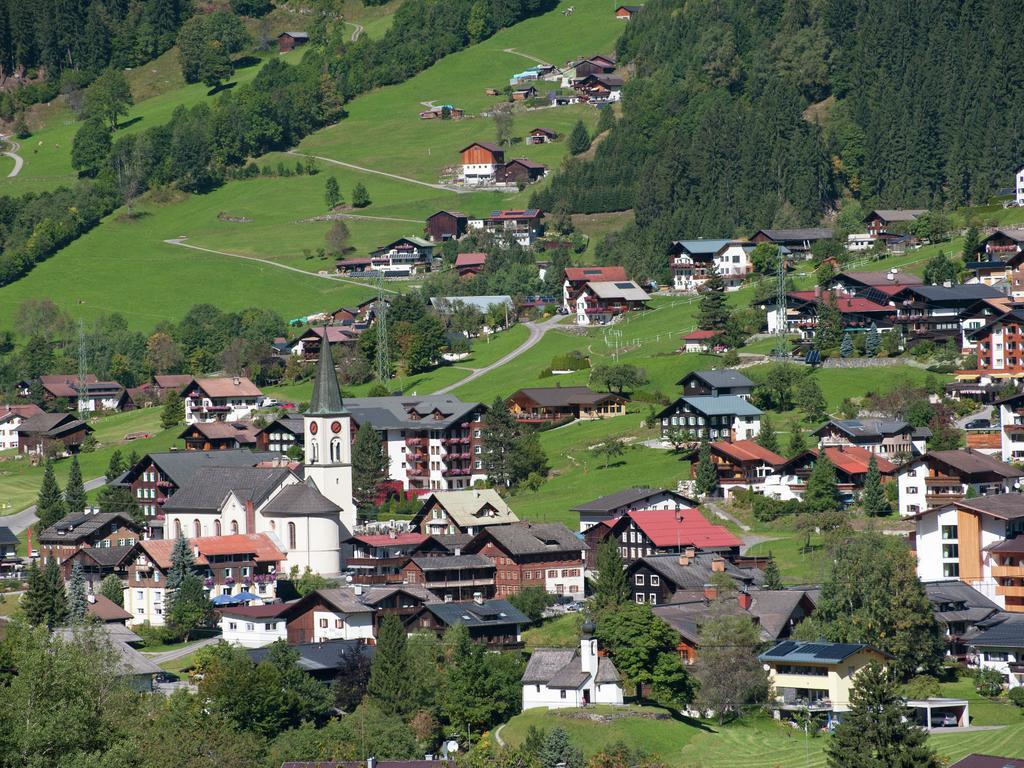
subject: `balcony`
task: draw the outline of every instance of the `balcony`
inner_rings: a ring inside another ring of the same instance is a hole
[[[486,578],[444,579],[433,579],[429,578],[422,584],[429,589],[450,588],[483,587],[490,587],[494,585],[494,577],[488,577]]]
[[[427,447],[429,440],[425,437],[408,437],[404,440],[407,447]]]
[[[392,557],[372,558],[374,557],[351,557],[346,560],[347,567],[352,568],[399,568],[408,561],[409,556],[396,556]]]
[[[996,594],[1006,597],[1024,597],[1024,586],[1005,586],[997,584],[995,588]]]
[[[1020,578],[1024,579],[1024,565],[993,565],[991,568],[992,576],[996,578]]]

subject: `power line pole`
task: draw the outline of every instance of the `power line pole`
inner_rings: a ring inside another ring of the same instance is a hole
[[[375,307],[376,339],[376,371],[378,380],[385,384],[390,378],[390,361],[387,320],[387,303],[384,297],[384,277],[383,270],[379,270],[376,280],[377,286],[377,299]]]
[[[84,330],[84,322],[80,319],[79,338],[78,382],[77,392],[78,398],[76,404],[76,408],[80,413],[83,409],[83,403],[86,393],[87,365],[87,358],[85,337]]]
[[[786,288],[785,284],[786,274],[785,258],[780,250],[778,254],[777,265],[776,307],[778,340],[775,347],[774,354],[779,357],[787,357],[789,352],[787,341],[788,337],[786,323],[787,318],[786,307]]]

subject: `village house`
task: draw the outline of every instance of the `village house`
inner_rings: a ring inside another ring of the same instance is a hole
[[[711,330],[701,330],[697,329],[682,336],[683,346],[683,351],[687,353],[708,353],[712,351],[712,346],[715,340],[721,333],[721,331]]]
[[[675,510],[698,507],[698,502],[672,490],[641,487],[633,487],[616,492],[573,507],[570,511],[579,513],[579,530],[582,534],[597,524],[619,518],[635,510]]]
[[[818,445],[823,448],[835,446],[857,446],[877,455],[890,457],[920,455],[926,451],[925,443],[931,435],[931,430],[925,427],[916,428],[901,419],[837,419],[833,418],[813,433],[818,439]]]
[[[672,241],[669,249],[670,265],[673,276],[673,288],[678,291],[690,293],[697,292],[707,280],[713,264],[716,264],[715,254],[730,244],[729,239],[717,239],[711,240],[697,239]]]
[[[330,313],[330,324],[340,326],[346,330],[357,334],[367,329],[371,326],[376,315],[378,300],[375,296],[351,306],[342,306]]]
[[[378,247],[370,254],[370,268],[389,277],[403,277],[431,271],[435,244],[418,237],[407,236]]]
[[[439,598],[447,601],[473,599],[478,593],[487,599],[495,596],[495,563],[489,558],[480,554],[458,554],[437,556],[414,556],[408,559],[402,570],[403,583],[422,586]]]
[[[289,650],[297,654],[296,666],[314,680],[328,687],[346,670],[350,670],[355,656],[365,656],[368,664],[372,662],[374,647],[359,640],[331,640],[318,643],[305,643],[289,645]],[[362,761],[326,763],[319,761],[315,763],[289,762],[283,764],[288,768],[346,768],[351,765],[355,768],[366,768],[367,760]],[[260,664],[274,651],[270,646],[248,649],[247,654],[252,664]],[[375,768],[409,768],[406,761],[375,761]],[[425,768],[443,768],[443,764],[436,766],[425,766]],[[414,763],[418,768],[419,761]]]
[[[925,209],[897,209],[891,210],[877,209],[869,212],[863,219],[867,234],[874,237],[885,234],[896,234],[895,229],[904,228],[919,217],[929,212]]]
[[[585,97],[589,103],[610,103],[619,101],[621,97],[621,91],[625,80],[619,76],[603,74],[589,74],[573,81],[572,88],[581,94],[581,98]]]
[[[218,625],[221,630],[221,639],[225,642],[247,648],[259,648],[280,640],[287,640],[286,624],[280,615],[290,607],[287,603],[276,602],[257,605],[253,604],[226,605],[217,608]]]
[[[681,554],[690,549],[704,553],[714,553],[733,557],[738,555],[741,544],[739,539],[722,526],[710,523],[698,509],[688,507],[677,509],[648,509],[628,511],[621,516],[600,522],[583,531],[584,539],[589,548],[587,552],[587,569],[596,567],[596,553],[601,544],[610,539],[618,542],[621,557],[627,565],[641,557],[666,554]]]
[[[452,626],[460,625],[465,626],[472,641],[494,650],[522,648],[522,632],[530,623],[530,619],[506,600],[496,599],[485,599],[479,594],[469,601],[438,601],[425,603],[402,621],[408,632],[431,632],[440,637]]]
[[[279,49],[279,53],[286,53],[309,42],[309,37],[308,33],[301,31],[286,31],[279,34],[277,38]]]
[[[763,652],[758,658],[768,667],[769,680],[776,698],[770,705],[777,720],[786,712],[796,716],[805,711],[827,715],[829,726],[841,719],[841,714],[850,710],[850,696],[857,673],[870,662],[885,664],[890,656],[867,645],[854,643],[835,643],[820,641],[810,643],[786,640]]]
[[[917,572],[923,582],[957,579],[975,589],[1002,609],[1013,612],[1024,612],[1024,566],[1020,565],[1024,550],[1024,496],[1017,493],[1004,493],[982,497],[956,500],[915,514],[916,530],[912,540],[918,563]]]
[[[563,312],[570,315],[576,311],[577,300],[584,290],[587,284],[591,282],[618,282],[628,280],[625,269],[619,266],[603,267],[588,266],[584,267],[566,267],[563,285]]]
[[[1014,616],[982,632],[970,641],[979,669],[992,669],[1000,674],[1010,690],[1024,685],[1024,617]],[[1008,768],[1007,763],[1001,761],[1000,768]]]
[[[624,5],[616,7],[615,14],[617,20],[629,21],[642,9],[643,5]]]
[[[759,229],[750,239],[754,244],[767,243],[783,247],[794,253],[809,254],[811,247],[817,242],[823,240],[831,240],[834,235],[834,230],[830,228],[796,228],[792,229]]]
[[[279,417],[261,429],[257,434],[257,449],[279,455],[286,454],[295,446],[302,450],[304,438],[304,420],[300,414],[286,414]]]
[[[154,396],[159,402],[163,402],[172,391],[181,397],[188,386],[194,382],[194,377],[188,374],[155,374],[152,379],[151,390]]]
[[[38,533],[37,544],[40,560],[43,565],[54,559],[59,565],[80,550],[88,547],[101,548],[132,545],[141,539],[143,530],[130,516],[120,513],[104,513],[89,509],[82,513],[70,514]]]
[[[425,535],[458,534],[476,535],[487,527],[506,525],[519,522],[518,518],[495,489],[483,488],[449,491],[435,491],[426,496],[421,507],[409,523],[411,529],[416,530]]]
[[[687,430],[693,440],[752,440],[759,434],[762,411],[743,398],[735,395],[690,396],[685,394],[676,401],[662,410],[657,416],[661,423],[662,438],[667,440],[672,430]]]
[[[254,467],[262,462],[273,461],[280,454],[255,452],[244,449],[219,451],[173,451],[147,454],[111,484],[118,486],[127,487],[147,519],[148,529],[148,538],[163,538],[164,521],[163,504],[178,490],[188,484],[195,473],[204,467]]]
[[[967,282],[983,284],[991,286],[1006,281],[1013,283],[1015,277],[1019,283],[1021,267],[1024,262],[1024,228],[1018,227],[996,228],[978,244],[978,258],[963,265],[975,275]],[[1013,290],[1014,298],[1021,298],[1018,290]]]
[[[215,421],[211,422],[198,422],[187,426],[177,437],[184,441],[186,450],[213,451],[247,448],[256,448],[257,438],[260,428],[251,421]]]
[[[32,417],[41,415],[45,412],[35,404],[0,404],[0,451],[19,448],[18,429],[25,420]]]
[[[484,271],[488,254],[479,252],[458,253],[455,262],[455,268],[460,277],[471,277],[479,274]]]
[[[990,380],[1001,380],[1017,382],[1024,378],[1024,338],[1021,333],[1024,322],[1024,309],[1014,308],[996,317],[986,324],[967,333],[967,338],[976,344],[977,356],[977,369],[956,371],[958,378],[973,376]]]
[[[187,541],[193,553],[195,568],[211,598],[252,593],[252,600],[267,601],[276,597],[276,583],[286,556],[268,534],[257,533],[192,538]],[[124,608],[132,615],[134,624],[148,622],[156,627],[165,624],[166,588],[167,576],[172,564],[172,555],[176,540],[140,540],[134,561],[129,565],[124,595]]]
[[[456,120],[461,120],[465,115],[464,109],[456,107],[450,104],[435,105],[419,113],[420,119],[428,120],[439,119],[444,119],[446,111],[449,119]]]
[[[980,496],[1007,493],[1014,489],[1024,471],[985,454],[971,449],[929,452],[901,466],[898,473],[899,501],[899,514],[904,518],[963,500],[969,493]]]
[[[402,568],[413,555],[449,554],[442,544],[431,536],[422,533],[390,531],[386,533],[360,533],[352,536],[345,544],[351,548],[351,555],[346,558],[345,566],[355,584],[400,584],[402,580]]]
[[[381,436],[389,462],[389,477],[400,483],[404,490],[422,492],[470,488],[487,477],[483,464],[483,433],[482,418],[487,407],[475,402],[467,403],[452,395],[410,396],[348,398],[346,405],[355,429],[365,423],[370,423]]]
[[[334,350],[347,346],[352,348],[357,342],[360,334],[352,327],[347,327],[336,325],[327,326],[312,326],[289,344],[289,354],[298,356],[306,362],[316,362],[319,358],[320,351],[325,337]]]
[[[494,184],[497,180],[498,171],[504,164],[504,149],[494,144],[486,142],[475,142],[459,150],[461,157],[461,163],[458,180],[467,186],[480,186]]]
[[[511,184],[528,184],[543,178],[547,172],[547,166],[541,163],[537,163],[524,158],[515,158],[506,162],[497,175],[497,179],[500,183]]]
[[[593,621],[589,619],[581,627],[580,649],[538,648],[531,654],[522,678],[522,710],[544,708],[548,709],[573,708],[597,704],[619,706],[625,703],[621,676],[611,659],[599,650]]]
[[[697,552],[696,547],[687,547],[682,554],[654,555],[640,557],[628,565],[626,571],[632,601],[638,604],[660,605],[674,601],[674,596],[682,590],[704,590],[709,600],[718,599],[718,591],[712,582],[716,574],[724,573],[732,579],[739,591],[747,591],[760,585],[763,581],[763,575],[759,569],[739,568],[721,555]]]
[[[16,429],[18,453],[45,456],[67,456],[78,452],[88,436],[94,431],[92,427],[69,413],[41,413],[24,419]]]
[[[460,304],[476,309],[484,318],[484,322],[480,329],[480,334],[491,334],[504,327],[509,327],[515,318],[515,306],[512,297],[506,294],[497,295],[455,296],[431,297],[430,302],[433,309],[442,318],[446,318],[452,315],[456,306]],[[491,312],[494,307],[502,308],[503,316],[499,314],[496,322]]]
[[[61,562],[61,570],[65,581],[70,580],[73,565],[78,562],[90,591],[96,591],[105,577],[112,574],[118,577],[123,583],[127,583],[128,569],[135,559],[138,552],[138,541],[142,538],[141,533],[136,538],[131,535],[110,540],[116,543],[110,547],[107,541],[101,541],[95,546],[86,546],[76,551]],[[123,544],[116,544],[117,541],[131,542]]]
[[[250,419],[254,411],[258,408],[264,397],[260,389],[246,377],[196,378],[183,392],[185,403],[185,424],[215,421],[242,421]]]
[[[483,231],[489,233],[499,242],[509,245],[513,242],[517,243],[524,248],[530,248],[543,232],[541,220],[544,214],[538,209],[518,209],[514,210],[500,210],[492,211],[488,217],[468,220],[468,228]]]
[[[559,136],[555,131],[545,128],[534,128],[529,131],[526,138],[527,144],[543,144],[552,142]]]
[[[723,497],[727,499],[731,497],[739,490],[755,490],[763,493],[766,479],[780,470],[787,462],[786,458],[764,448],[753,440],[738,440],[733,442],[725,441],[716,441],[709,444],[711,460],[717,472],[719,486]],[[698,468],[697,460],[691,460],[691,476],[696,479]]]
[[[568,62],[562,71],[561,87],[568,88],[572,86],[573,82],[592,74],[610,74],[614,72],[616,67],[616,62],[614,58],[600,55],[590,57]]]
[[[577,298],[573,310],[576,316],[576,323],[581,326],[610,323],[617,317],[628,312],[645,309],[650,296],[638,285],[630,280],[610,282],[587,282]]]
[[[482,554],[495,564],[495,594],[500,597],[518,594],[522,589],[533,586],[542,587],[550,594],[584,596],[584,554],[587,549],[587,544],[561,523],[533,524],[525,521],[512,524],[486,527],[467,544],[463,551],[471,555]]]
[[[629,400],[621,395],[596,392],[585,386],[557,387],[526,388],[518,390],[505,400],[515,420],[523,423],[542,424],[575,420],[590,420],[624,415]]]
[[[10,528],[6,526],[0,526],[0,564],[5,564],[18,558],[16,551],[19,543],[18,536],[12,532]]]
[[[469,217],[464,213],[456,211],[441,210],[426,218],[425,233],[429,239],[435,242],[441,242],[451,239],[460,239],[467,229]]]
[[[996,401],[999,408],[1000,439],[1001,447],[1001,457],[1004,462],[1024,462],[1024,394],[1013,394]]]
[[[749,401],[755,386],[753,382],[741,372],[731,369],[711,369],[691,372],[675,383],[682,388],[684,396],[736,396]]]
[[[865,297],[877,303],[884,303],[898,293],[909,287],[924,285],[921,276],[893,268],[887,271],[842,271],[833,276],[826,286],[830,290],[835,289],[838,293]]]
[[[841,316],[844,333],[868,333],[873,326],[879,332],[891,331],[894,326],[897,309],[886,304],[879,304],[866,298],[823,292],[820,287],[812,290],[787,292],[786,297],[785,328],[779,328],[780,318],[777,309],[777,303],[771,302],[767,304],[766,320],[768,333],[798,333],[803,340],[813,339],[819,321],[822,305],[827,304],[835,308]]]
[[[887,459],[854,445],[840,445],[808,450],[792,458],[763,480],[761,491],[764,495],[781,500],[802,500],[808,479],[823,452],[835,469],[837,493],[841,502],[846,505],[853,504],[864,485],[873,456],[883,483],[891,482],[896,476],[898,466]]]
[[[937,581],[925,581],[923,585],[934,616],[942,631],[946,644],[946,656],[965,664],[969,655],[969,639],[988,627],[1003,620],[1006,616],[999,606],[976,589],[960,579],[944,579]]]
[[[762,643],[775,643],[790,637],[796,626],[813,613],[815,606],[810,591],[801,589],[738,591],[735,597],[720,595],[715,599],[709,599],[704,589],[676,592],[672,603],[655,606],[651,611],[676,631],[681,636],[677,648],[684,664],[689,665],[696,663],[699,653],[699,639],[701,626],[711,618],[725,615],[747,617],[756,627]]]
[[[75,410],[82,413],[129,410],[135,407],[128,395],[124,387],[116,381],[99,381],[94,374],[87,374],[80,380],[79,376],[67,374],[50,374],[40,376],[38,380],[44,403],[48,403],[56,410]],[[19,393],[24,397],[30,396],[34,384],[30,382],[19,382]]]
[[[995,287],[983,285],[962,285],[958,286],[909,286],[892,296],[896,309],[895,324],[899,327],[909,347],[925,339],[941,345],[951,340],[960,348],[974,345],[974,336],[981,332],[984,317],[992,317],[992,312],[978,316],[974,310],[994,301],[999,305],[1006,297]],[[965,313],[972,321],[969,326],[974,329],[966,334]]]
[[[310,593],[296,602],[292,603],[278,615],[286,622],[286,631],[289,644],[295,644],[342,639],[362,641],[372,643],[374,636],[373,609],[363,604],[354,590],[339,588],[323,588]]]

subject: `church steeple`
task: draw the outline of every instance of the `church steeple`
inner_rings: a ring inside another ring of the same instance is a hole
[[[314,380],[311,400],[306,412],[306,416],[340,416],[348,413],[343,402],[329,344],[327,327],[324,325],[317,370]]]

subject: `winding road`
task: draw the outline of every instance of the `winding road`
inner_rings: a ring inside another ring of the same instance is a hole
[[[495,362],[482,368],[474,369],[470,375],[447,387],[437,390],[434,394],[447,394],[460,387],[483,376],[515,359],[537,344],[548,330],[556,326],[563,316],[557,314],[543,322],[527,322],[523,324],[529,329],[529,336],[521,345]]]
[[[461,194],[468,194],[475,190],[452,187],[441,184],[427,182],[391,173],[352,164],[326,157],[292,151],[288,151],[288,154],[320,160],[332,164],[367,173],[374,174],[438,190],[454,192]]]
[[[13,159],[15,163],[14,168],[9,172],[8,177],[14,177],[18,176],[22,169],[24,164],[24,159],[17,153],[20,149],[20,144],[10,139],[9,136],[0,136],[0,139],[6,140],[9,146],[9,151],[3,151],[2,154]]]
[[[321,274],[278,263],[265,259],[216,250],[185,243],[183,238],[175,238],[162,241],[166,244],[229,257],[261,263],[268,266],[293,272],[303,275],[321,279],[350,284],[372,289],[375,287],[368,283],[334,276]],[[381,288],[384,292],[398,295],[399,292],[391,289]]]
[[[38,520],[36,513],[36,505],[34,504],[18,512],[7,516],[0,517],[0,522],[14,533],[19,533],[23,531],[33,524]],[[106,478],[102,476],[84,482],[84,487],[87,492],[101,487],[106,484]]]

